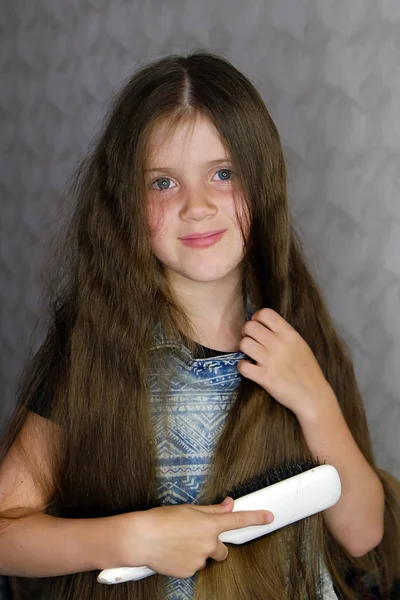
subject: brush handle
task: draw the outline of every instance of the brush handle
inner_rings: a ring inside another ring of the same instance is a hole
[[[250,526],[221,533],[218,538],[224,543],[242,544],[262,536],[331,507],[339,500],[341,493],[341,482],[337,471],[332,465],[321,465],[294,476],[241,497],[234,501],[234,507],[232,512],[248,510],[270,510],[274,515],[274,521],[270,524],[258,526]],[[101,583],[111,584],[141,579],[156,573],[147,567],[122,567],[103,570],[96,580]]]
[[[258,526],[250,526],[221,533],[218,538],[224,543],[241,544],[257,538],[324,510],[334,505],[339,500],[341,493],[341,482],[337,471],[332,465],[321,465],[295,476],[259,490],[237,499],[234,503],[233,512],[240,511],[267,509],[273,513],[275,519],[270,524]]]
[[[145,566],[139,567],[125,567],[106,569],[101,572],[97,578],[98,583],[113,584],[125,582],[130,581],[137,581],[139,580],[155,574],[156,572],[149,568]]]

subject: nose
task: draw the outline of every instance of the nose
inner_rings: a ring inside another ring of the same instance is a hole
[[[214,216],[217,212],[217,208],[210,193],[203,187],[196,187],[192,186],[186,190],[185,201],[181,211],[181,218],[185,220],[201,220],[205,218]]]

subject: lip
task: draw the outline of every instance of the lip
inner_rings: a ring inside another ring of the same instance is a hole
[[[201,237],[197,237],[181,238],[182,243],[187,246],[194,248],[206,248],[215,244],[221,239],[224,234],[226,230],[220,230],[213,234],[203,235]]]
[[[200,233],[196,233],[180,238],[181,240],[200,239],[207,237],[209,237],[223,232],[227,230],[213,230],[215,231],[211,231]]]

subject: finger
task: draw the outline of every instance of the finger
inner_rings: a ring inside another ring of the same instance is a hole
[[[198,571],[204,569],[206,567],[207,563],[207,561],[205,561],[203,565],[198,569]]]
[[[255,511],[238,511],[233,513],[217,515],[218,523],[217,530],[218,528],[218,534],[227,531],[252,526],[264,525],[272,522],[274,517],[270,511],[260,510]]]
[[[253,381],[262,387],[265,387],[265,368],[257,364],[255,365],[248,361],[243,359],[242,359],[237,363],[237,368],[240,374],[249,379]]]
[[[243,337],[240,342],[240,349],[249,357],[258,363],[265,363],[267,355],[266,345],[264,346],[250,337]]]
[[[253,314],[252,319],[261,323],[267,327],[272,331],[276,333],[282,332],[288,329],[292,329],[292,327],[284,318],[271,308],[263,308]]]
[[[218,540],[217,544],[217,548],[215,552],[209,557],[213,559],[213,560],[220,561],[222,561],[226,559],[228,555],[228,549],[223,543]]]
[[[234,506],[234,502],[232,498],[226,497],[223,502],[218,504],[208,505],[190,505],[193,509],[210,514],[221,514],[231,512]]]
[[[268,347],[272,345],[276,336],[276,333],[269,329],[262,323],[255,320],[251,320],[246,322],[241,331],[242,336],[246,336],[253,339],[266,347]]]

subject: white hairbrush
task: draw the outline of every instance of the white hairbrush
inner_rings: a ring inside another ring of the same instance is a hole
[[[331,507],[339,500],[341,493],[341,482],[337,471],[332,465],[319,465],[314,461],[307,461],[293,465],[284,465],[278,469],[274,469],[243,484],[235,487],[228,495],[234,499],[234,507],[232,512],[254,510],[270,510],[274,515],[274,520],[270,524],[258,526],[250,526],[221,533],[218,537],[222,543],[242,544],[262,536]],[[98,583],[112,584],[138,580],[156,574],[153,570],[145,566],[125,567],[106,569],[100,572],[97,578]]]

